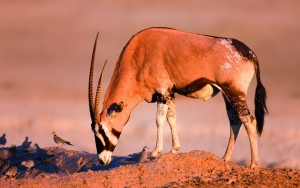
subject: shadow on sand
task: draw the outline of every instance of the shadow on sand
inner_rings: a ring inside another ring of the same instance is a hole
[[[129,160],[137,154],[131,154],[133,155],[123,157],[119,156],[114,156],[112,161],[109,165],[105,166],[101,166],[98,161],[96,154],[92,154],[85,152],[75,151],[71,150],[67,150],[63,148],[53,147],[42,149],[35,143],[35,149],[26,150],[21,146],[14,146],[10,147],[0,148],[0,152],[3,151],[8,151],[9,155],[6,159],[1,159],[0,166],[0,177],[13,178],[19,179],[31,177],[32,178],[39,176],[43,176],[51,174],[67,174],[81,172],[86,172],[89,170],[95,171],[112,169],[124,165],[135,164],[135,161],[131,161]],[[35,165],[29,169],[21,164],[22,161],[33,160]],[[13,166],[17,166],[17,173],[8,175],[7,172]]]

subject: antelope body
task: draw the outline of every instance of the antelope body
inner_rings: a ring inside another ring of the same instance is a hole
[[[93,78],[94,60],[97,42],[97,36],[94,47],[90,70],[89,87],[89,105],[92,122],[92,129],[95,135],[95,139],[99,161],[103,165],[110,164],[113,152],[123,128],[127,122],[134,107],[143,100],[150,102],[157,102],[157,115],[156,119],[157,129],[157,138],[156,147],[150,155],[157,156],[162,152],[162,126],[166,118],[170,126],[172,137],[172,153],[176,153],[180,148],[176,127],[175,98],[175,93],[193,98],[206,100],[216,95],[221,90],[226,106],[227,113],[230,123],[230,134],[228,146],[223,159],[227,162],[231,161],[232,152],[241,124],[244,124],[249,137],[251,149],[251,168],[255,167],[259,162],[257,143],[257,136],[262,133],[264,122],[264,117],[267,113],[265,89],[261,82],[259,66],[257,58],[253,51],[241,42],[235,39],[208,36],[185,32],[168,28],[149,28],[138,33],[131,38],[121,52],[112,77],[104,98],[101,114],[99,111],[100,93],[104,67],[100,76],[94,106],[93,97]],[[255,95],[255,117],[251,114],[246,101],[249,84],[254,74],[256,74],[257,85]]]

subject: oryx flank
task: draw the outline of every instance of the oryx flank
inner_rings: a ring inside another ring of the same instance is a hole
[[[92,123],[92,129],[94,133],[98,156],[100,164],[106,165],[111,162],[112,155],[123,128],[127,122],[134,107],[143,100],[150,103],[157,102],[157,115],[156,119],[157,129],[157,141],[156,146],[151,156],[158,156],[162,151],[163,124],[167,118],[172,134],[172,153],[176,153],[180,148],[176,127],[175,100],[175,93],[193,98],[206,100],[216,95],[221,90],[226,106],[227,113],[230,123],[230,134],[228,146],[223,158],[226,162],[230,162],[234,145],[242,122],[248,134],[251,148],[251,169],[259,164],[257,141],[257,136],[262,133],[265,116],[268,112],[266,105],[266,91],[261,82],[259,64],[256,56],[252,50],[237,39],[208,36],[185,32],[169,28],[149,28],[138,33],[132,37],[123,49],[118,60],[112,77],[104,98],[101,114],[99,110],[100,96],[104,67],[99,79],[95,102],[93,102],[93,77],[94,61],[98,35],[95,41],[90,69],[89,84],[89,106]],[[247,92],[251,79],[256,74],[257,85],[255,95],[255,117],[250,113],[247,103]]]

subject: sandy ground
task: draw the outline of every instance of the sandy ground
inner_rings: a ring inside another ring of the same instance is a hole
[[[210,153],[202,151],[193,151],[188,153],[172,154],[165,154],[157,158],[149,158],[148,161],[138,163],[130,160],[130,156],[115,157],[110,165],[104,167],[99,165],[95,155],[84,152],[73,151],[60,148],[47,148],[43,151],[47,151],[50,157],[42,161],[37,156],[34,161],[38,164],[30,169],[28,169],[21,165],[20,161],[33,157],[33,153],[26,153],[18,157],[13,157],[8,161],[18,167],[18,173],[13,177],[4,176],[0,179],[1,187],[99,187],[197,187],[201,186],[206,187],[272,187],[300,187],[300,171],[292,168],[278,169],[257,168],[253,170],[233,164],[226,163],[218,157]],[[0,165],[0,170],[3,170],[7,164],[7,162]]]
[[[229,1],[222,3],[218,1],[165,1],[161,2],[151,1],[128,1],[124,2],[114,1],[42,1],[33,0],[29,1],[0,1],[0,136],[5,132],[7,136],[7,146],[14,144],[20,145],[27,135],[32,143],[38,143],[42,148],[55,146],[50,132],[56,131],[58,135],[72,142],[74,147],[66,146],[66,149],[95,153],[95,145],[90,123],[87,100],[87,92],[88,74],[93,42],[98,30],[100,33],[95,75],[99,75],[101,67],[107,58],[108,65],[103,86],[105,90],[111,77],[115,63],[123,47],[132,35],[143,29],[155,26],[170,27],[197,33],[236,38],[244,42],[257,54],[260,63],[262,80],[268,91],[268,105],[270,114],[267,118],[263,134],[259,140],[260,167],[274,168],[275,167],[300,169],[300,147],[299,143],[300,131],[300,89],[298,85],[300,78],[299,71],[300,25],[297,19],[300,15],[298,1],[283,2],[279,1],[245,1],[241,2]],[[177,124],[182,153],[195,150],[209,151],[218,157],[222,157],[225,151],[229,135],[229,126],[222,97],[220,95],[206,102],[177,96]],[[133,111],[130,120],[125,127],[115,151],[114,156],[124,156],[138,151],[145,145],[154,150],[156,136],[155,115],[156,105],[142,102]],[[233,155],[233,163],[245,166],[250,163],[250,149],[248,139],[244,129],[242,127]],[[168,152],[171,148],[170,132],[166,124],[164,138],[164,153]],[[255,80],[249,88],[248,104],[253,111],[253,100]]]

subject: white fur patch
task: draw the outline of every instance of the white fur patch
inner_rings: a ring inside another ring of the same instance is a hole
[[[225,45],[223,46],[228,46],[229,45],[230,46],[232,42],[229,38],[222,38],[220,42],[221,42],[221,44]]]
[[[226,62],[221,66],[222,69],[227,70],[231,69],[232,67],[232,65],[230,63]]]
[[[229,62],[234,63],[239,63],[241,59],[241,57],[239,53],[234,49],[233,50],[233,46],[231,45],[232,41],[229,39],[220,39],[220,43],[226,48],[228,49],[229,53],[226,53],[226,57]]]
[[[109,164],[111,162],[112,152],[110,151],[104,150],[99,154],[98,155],[99,160],[101,160],[104,164],[105,165]]]
[[[103,129],[105,133],[105,134],[108,138],[111,143],[116,146],[118,141],[118,139],[108,128],[104,122],[102,123],[101,124]]]

